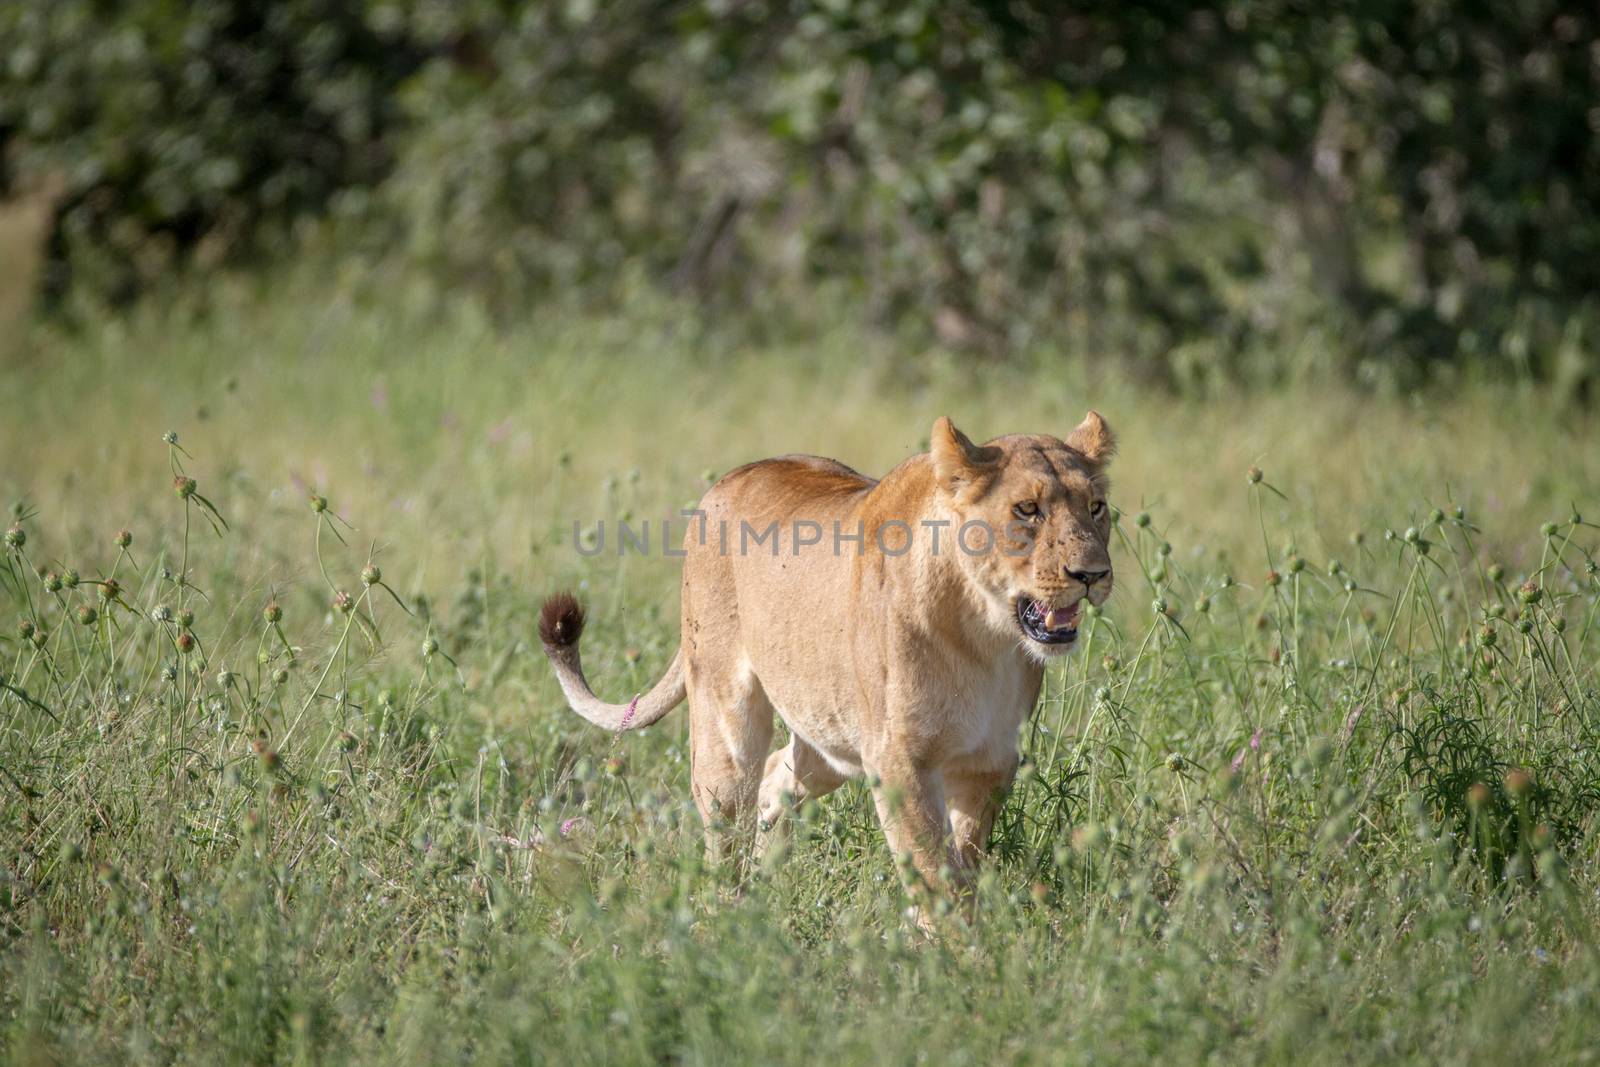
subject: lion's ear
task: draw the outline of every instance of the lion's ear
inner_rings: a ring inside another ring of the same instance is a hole
[[[1089,410],[1082,422],[1065,438],[1065,443],[1095,465],[1103,465],[1111,459],[1116,449],[1115,435],[1098,411]]]
[[[930,436],[931,453],[936,477],[940,485],[948,490],[955,491],[972,482],[991,474],[998,468],[1004,452],[998,447],[976,445],[953,424],[949,418],[941,416],[934,424]]]

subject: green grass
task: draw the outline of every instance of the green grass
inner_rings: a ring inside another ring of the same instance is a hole
[[[1599,511],[1600,433],[1532,391],[1470,382],[1418,398],[1362,395],[1310,378],[1271,392],[1174,399],[1122,378],[1097,354],[1038,353],[1001,368],[906,352],[841,328],[805,342],[742,348],[647,309],[626,320],[561,314],[501,327],[425,293],[333,287],[214,293],[204,314],[173,304],[72,337],[34,328],[7,366],[0,491],[21,502],[26,543],[5,551],[0,590],[0,1041],[10,1062],[1129,1062],[1482,1062],[1504,1057],[1589,1061],[1600,989],[1596,849],[1600,531],[1572,511]],[[707,475],[764,454],[812,450],[878,473],[918,448],[939,413],[976,435],[1069,429],[1092,404],[1119,429],[1117,593],[1076,657],[1054,670],[1023,740],[1029,762],[999,824],[976,927],[930,944],[909,933],[893,868],[863,790],[853,786],[803,810],[794,841],[739,893],[700,862],[682,710],[643,733],[612,738],[564,710],[531,630],[537,601],[557,585],[579,586],[595,618],[584,648],[592,682],[614,700],[642,689],[676,645],[676,561],[576,554],[571,521],[664,516],[701,493]],[[193,611],[193,650],[177,650],[183,611]],[[81,579],[52,593],[36,569]],[[177,463],[199,493],[176,495]],[[200,496],[227,520],[215,533]]]

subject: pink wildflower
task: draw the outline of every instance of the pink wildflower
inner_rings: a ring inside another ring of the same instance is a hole
[[[636,713],[638,704],[640,698],[637,694],[631,701],[627,710],[622,718],[618,727],[618,733],[627,730]]]

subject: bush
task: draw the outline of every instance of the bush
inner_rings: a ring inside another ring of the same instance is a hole
[[[72,183],[56,229],[53,281],[125,296],[181,255],[213,262],[276,242],[297,220],[371,203],[366,218],[389,245],[508,306],[558,293],[608,300],[621,279],[642,278],[708,306],[805,319],[819,285],[841,291],[876,322],[993,355],[1047,337],[1135,359],[1165,379],[1284,370],[1294,341],[1313,329],[1342,334],[1347,372],[1390,376],[1444,361],[1492,363],[1580,388],[1593,376],[1600,260],[1600,161],[1593,106],[1599,19],[1582,5],[1287,4],[1284,0],[1238,0],[1219,9],[977,0],[570,3],[404,0],[366,6],[299,0],[266,9],[222,0],[173,10],[146,0],[98,16],[96,4],[71,1],[0,15],[13,48],[0,109],[0,135],[18,143],[22,167],[67,167]]]
[[[57,298],[73,287],[114,301],[127,299],[182,260],[215,264],[281,241],[298,220],[322,215],[339,190],[368,188],[386,173],[395,87],[418,60],[404,43],[375,33],[355,6],[335,0],[293,0],[265,5],[239,0],[208,0],[180,5],[62,0],[53,3],[7,5],[0,13],[0,38],[12,43],[0,82],[0,129],[8,132],[20,170],[64,175],[66,191],[58,203],[45,286]]]

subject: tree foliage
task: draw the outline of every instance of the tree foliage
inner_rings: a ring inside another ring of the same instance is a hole
[[[249,256],[305,218],[358,213],[406,254],[501,301],[576,290],[604,300],[620,279],[639,277],[711,306],[793,313],[820,284],[844,292],[877,321],[995,353],[1047,336],[1142,359],[1168,376],[1227,368],[1315,327],[1340,331],[1354,371],[1383,371],[1468,358],[1576,380],[1591,372],[1600,261],[1600,17],[1591,6],[1534,0],[1493,3],[1243,0],[1218,5],[1049,3],[1039,0],[572,0],[559,4],[508,0],[158,4],[61,0],[5,9],[0,32],[11,45],[0,93],[0,130],[16,172],[53,168],[69,178],[56,226],[51,283],[125,296],[177,257]]]

